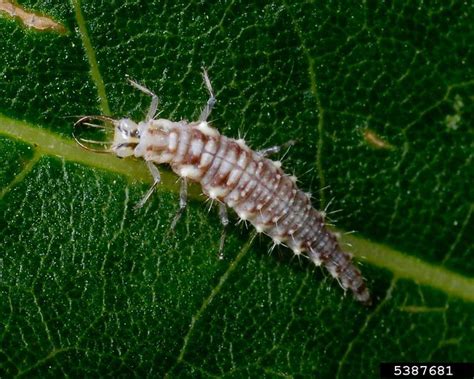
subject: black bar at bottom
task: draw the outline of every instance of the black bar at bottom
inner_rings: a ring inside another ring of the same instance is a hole
[[[441,378],[448,379],[474,378],[474,363],[420,363],[398,362],[393,362],[389,363],[380,363],[380,378],[386,379],[399,378],[428,378],[437,379]]]

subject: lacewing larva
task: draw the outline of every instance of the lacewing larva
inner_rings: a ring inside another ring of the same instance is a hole
[[[77,143],[89,150],[114,153],[119,157],[133,156],[144,159],[153,178],[153,184],[136,206],[140,207],[144,205],[160,182],[160,174],[156,164],[168,164],[181,179],[179,210],[170,225],[173,229],[186,206],[188,180],[199,183],[205,195],[218,202],[220,218],[224,227],[220,245],[222,251],[225,235],[225,228],[228,224],[227,207],[232,208],[242,220],[248,220],[257,230],[273,239],[274,244],[284,244],[296,254],[308,257],[316,266],[323,265],[345,290],[350,289],[357,300],[367,305],[371,303],[370,295],[359,270],[353,263],[350,255],[342,250],[335,234],[328,229],[324,220],[324,213],[313,208],[309,196],[297,187],[295,177],[283,173],[280,162],[270,160],[267,156],[280,151],[281,145],[254,152],[242,139],[229,138],[220,134],[217,129],[211,127],[207,120],[216,101],[207,72],[203,69],[203,79],[210,96],[197,121],[193,122],[155,119],[158,105],[158,96],[141,85],[129,79],[131,85],[150,96],[152,100],[145,120],[138,123],[126,118],[117,120],[104,116],[84,116],[76,122],[73,135]],[[103,129],[111,126],[114,131],[114,140],[102,149],[92,149],[89,144],[104,144],[103,141],[87,140],[76,136],[76,129],[81,126]],[[93,124],[89,120],[101,120],[104,124]]]

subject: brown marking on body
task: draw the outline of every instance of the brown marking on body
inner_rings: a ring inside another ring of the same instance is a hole
[[[161,147],[153,145],[147,145],[146,150],[148,152],[161,153],[163,152],[168,149],[165,147]]]
[[[152,136],[159,134],[163,134],[163,130],[159,128],[154,127],[150,127],[149,129],[148,127],[147,133]]]
[[[229,172],[225,174],[217,174],[215,175],[211,184],[211,186],[220,187],[226,186],[225,185],[230,172]]]
[[[236,186],[227,186],[227,182],[231,173],[236,169],[238,169],[237,164],[238,159],[242,151],[242,149],[238,144],[231,140],[229,140],[227,145],[227,149],[226,153],[230,156],[233,154],[235,158],[235,162],[230,170],[224,174],[217,174],[214,178],[212,184],[216,186],[227,187],[230,191]],[[222,157],[223,161],[227,157]],[[221,164],[222,166],[222,161]],[[219,168],[218,171],[219,173]]]

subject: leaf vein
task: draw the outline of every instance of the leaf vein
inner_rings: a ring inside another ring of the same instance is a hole
[[[40,155],[36,150],[34,154],[32,157],[19,173],[11,180],[11,182],[0,191],[0,199],[4,199],[2,198],[9,192],[28,175],[41,157],[41,153]]]
[[[324,209],[326,205],[325,195],[324,191],[326,184],[323,166],[323,156],[324,140],[323,136],[324,132],[324,121],[325,111],[322,105],[318,88],[317,77],[315,67],[315,60],[311,55],[309,50],[305,43],[303,34],[288,5],[285,0],[283,4],[289,16],[295,32],[300,41],[308,66],[308,74],[310,82],[310,90],[314,97],[318,113],[318,122],[317,126],[318,134],[316,158],[316,166],[318,171],[319,181],[319,190],[320,208]]]
[[[192,317],[189,329],[183,340],[183,344],[176,362],[170,371],[179,364],[183,361],[190,338],[194,330],[195,325],[203,315],[207,308],[213,300],[220,292],[223,286],[231,274],[236,268],[240,262],[245,256],[249,250],[257,233],[255,231],[251,233],[250,237],[247,242],[243,247],[235,258],[230,264],[228,268],[220,278],[218,283],[211,291],[208,297],[205,298],[201,306],[197,311]],[[168,377],[169,372],[164,376]]]
[[[99,68],[95,52],[93,48],[91,40],[88,33],[85,20],[81,8],[80,0],[72,0],[72,2],[79,31],[84,48],[90,67],[91,77],[97,89],[101,108],[103,114],[107,115],[111,114],[106,94],[105,87]]]

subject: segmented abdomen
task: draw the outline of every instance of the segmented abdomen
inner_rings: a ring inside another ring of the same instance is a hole
[[[344,289],[350,289],[358,301],[370,304],[370,296],[360,272],[353,264],[350,255],[342,251],[336,237],[325,225],[323,215],[312,207],[309,196],[297,188],[294,177],[286,175],[280,167],[279,162],[274,162],[253,151],[241,140],[235,140],[221,135],[205,123],[181,124],[170,133],[170,140],[167,156],[171,157],[169,164],[178,175],[189,178],[200,183],[205,194],[224,203],[235,210],[239,217],[252,223],[257,230],[270,236],[276,244],[285,244],[296,254],[304,254],[317,265],[324,265],[331,275],[336,278]]]

